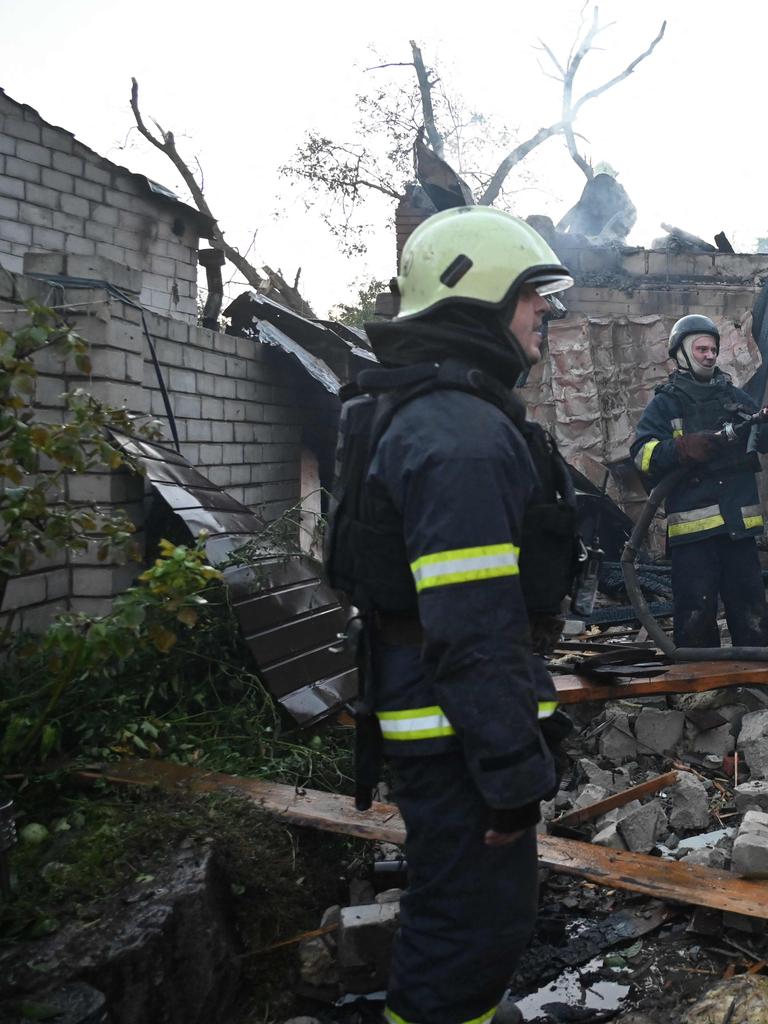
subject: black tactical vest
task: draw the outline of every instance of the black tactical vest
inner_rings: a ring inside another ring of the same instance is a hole
[[[568,469],[549,434],[539,426],[525,421],[523,408],[510,391],[483,372],[450,359],[442,363],[428,363],[397,369],[364,370],[354,383],[341,391],[342,407],[336,455],[336,470],[325,537],[325,568],[331,586],[344,592],[353,604],[362,609],[417,614],[417,596],[399,520],[378,513],[363,483],[378,443],[398,410],[415,398],[438,389],[464,390],[496,405],[511,419],[526,441],[537,475],[533,498],[524,518],[521,542],[520,578],[528,614],[557,615],[564,597],[570,592],[577,565],[576,504]]]

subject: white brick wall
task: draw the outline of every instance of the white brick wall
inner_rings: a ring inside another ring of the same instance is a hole
[[[150,312],[147,319],[169,394],[184,454],[215,483],[270,521],[299,500],[303,410],[295,392],[292,361],[251,340],[222,335]],[[66,293],[64,299],[92,305],[79,307],[74,326],[91,344],[92,373],[87,377],[47,352],[38,357],[38,416],[45,421],[61,418],[63,391],[80,386],[117,406],[124,402],[131,411],[150,409],[161,420],[167,439],[171,436],[157,378],[137,310],[97,289]],[[134,563],[124,566],[97,562],[94,543],[87,552],[71,556],[62,567],[41,562],[37,571],[14,581],[1,611],[16,610],[15,626],[42,629],[53,613],[69,609],[102,615],[109,607],[109,598],[129,586],[141,567]],[[66,497],[73,502],[90,502],[123,508],[138,526],[137,540],[143,544],[144,479],[124,472],[109,473],[103,471],[69,476]],[[28,295],[43,298],[46,290],[41,282],[21,277],[15,284]],[[3,326],[10,326],[9,306],[0,295]],[[47,256],[42,264],[55,269],[57,257]]]
[[[197,317],[196,291],[198,235],[194,220],[181,206],[152,198],[140,181],[85,147],[64,130],[46,124],[35,112],[0,93],[0,267],[20,274],[26,251],[64,252],[85,256],[102,256],[130,269],[145,272],[141,300],[145,306],[163,314],[195,324]],[[183,228],[181,236],[174,233],[174,224]]]

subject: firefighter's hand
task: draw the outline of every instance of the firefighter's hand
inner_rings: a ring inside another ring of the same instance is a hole
[[[678,454],[683,463],[704,463],[715,457],[719,452],[726,442],[711,431],[702,431],[683,435],[673,440]]]
[[[498,847],[512,845],[527,831],[524,829],[513,832],[498,832],[492,829],[485,831],[484,840],[484,845],[491,847]]]

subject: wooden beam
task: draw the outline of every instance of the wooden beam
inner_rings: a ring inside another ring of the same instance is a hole
[[[653,779],[629,788],[602,800],[562,815],[550,822],[551,825],[572,827],[597,818],[611,810],[672,785],[676,784],[678,780],[678,771],[670,771]]]
[[[153,786],[177,792],[236,792],[255,802],[265,810],[293,824],[326,830],[371,840],[404,843],[405,827],[394,805],[375,803],[368,812],[357,812],[350,797],[217,773],[161,761],[143,760],[101,766],[98,770],[80,771],[75,774],[86,779],[103,779],[118,784]],[[539,864],[561,873],[583,878],[603,886],[637,892],[653,898],[703,906],[768,919],[768,884],[739,878],[725,871],[624,851],[602,848],[578,841],[539,835]]]
[[[559,701],[564,704],[621,699],[658,694],[701,692],[732,686],[768,685],[768,662],[707,661],[691,663],[679,663],[664,667],[663,673],[654,666],[648,668],[648,676],[628,678],[622,681],[602,681],[594,676],[590,677],[573,674],[553,676]],[[616,673],[620,676],[621,666],[615,666]]]

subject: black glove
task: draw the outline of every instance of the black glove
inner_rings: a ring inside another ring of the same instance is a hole
[[[723,438],[710,431],[703,431],[683,435],[674,439],[675,447],[680,458],[683,463],[704,463],[717,456],[722,449],[728,442]]]

